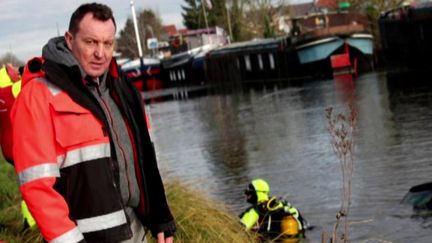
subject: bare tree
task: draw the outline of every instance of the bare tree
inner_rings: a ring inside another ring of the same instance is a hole
[[[274,8],[272,5],[271,0],[245,0],[245,17],[244,28],[249,32],[250,32],[253,37],[262,37],[265,29],[266,22],[272,22],[272,17],[274,13]]]
[[[150,52],[146,47],[146,42],[148,38],[156,38],[160,39],[163,32],[162,21],[159,15],[152,10],[145,9],[137,16],[138,28],[142,42],[141,44],[145,54],[149,54]],[[125,27],[120,31],[120,35],[117,41],[117,51],[122,53],[122,57],[136,58],[139,56],[134,27],[132,19],[128,18],[126,22]]]
[[[353,9],[358,10],[365,10],[374,17],[378,17],[381,12],[398,7],[402,5],[405,1],[406,0],[350,0],[347,2],[350,2]]]

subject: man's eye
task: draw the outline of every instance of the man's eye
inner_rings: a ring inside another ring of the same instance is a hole
[[[91,40],[85,40],[85,43],[88,45],[94,45],[95,43],[95,41]]]
[[[106,48],[110,48],[115,44],[112,42],[105,42],[105,46]]]

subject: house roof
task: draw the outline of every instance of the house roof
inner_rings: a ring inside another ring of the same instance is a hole
[[[164,31],[165,32],[170,36],[173,36],[177,34],[177,30],[175,25],[165,25],[162,27]]]
[[[333,9],[337,9],[338,7],[338,1],[332,0],[318,0],[316,4],[318,6],[316,7],[321,7]]]

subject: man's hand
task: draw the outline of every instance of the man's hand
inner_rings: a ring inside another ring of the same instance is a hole
[[[164,232],[161,232],[157,234],[157,242],[160,243],[173,243],[173,236],[171,236],[167,238],[165,238]]]

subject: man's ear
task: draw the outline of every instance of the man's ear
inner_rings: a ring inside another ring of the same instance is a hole
[[[71,51],[72,47],[73,35],[68,31],[64,33],[66,34],[64,35],[67,46]]]

